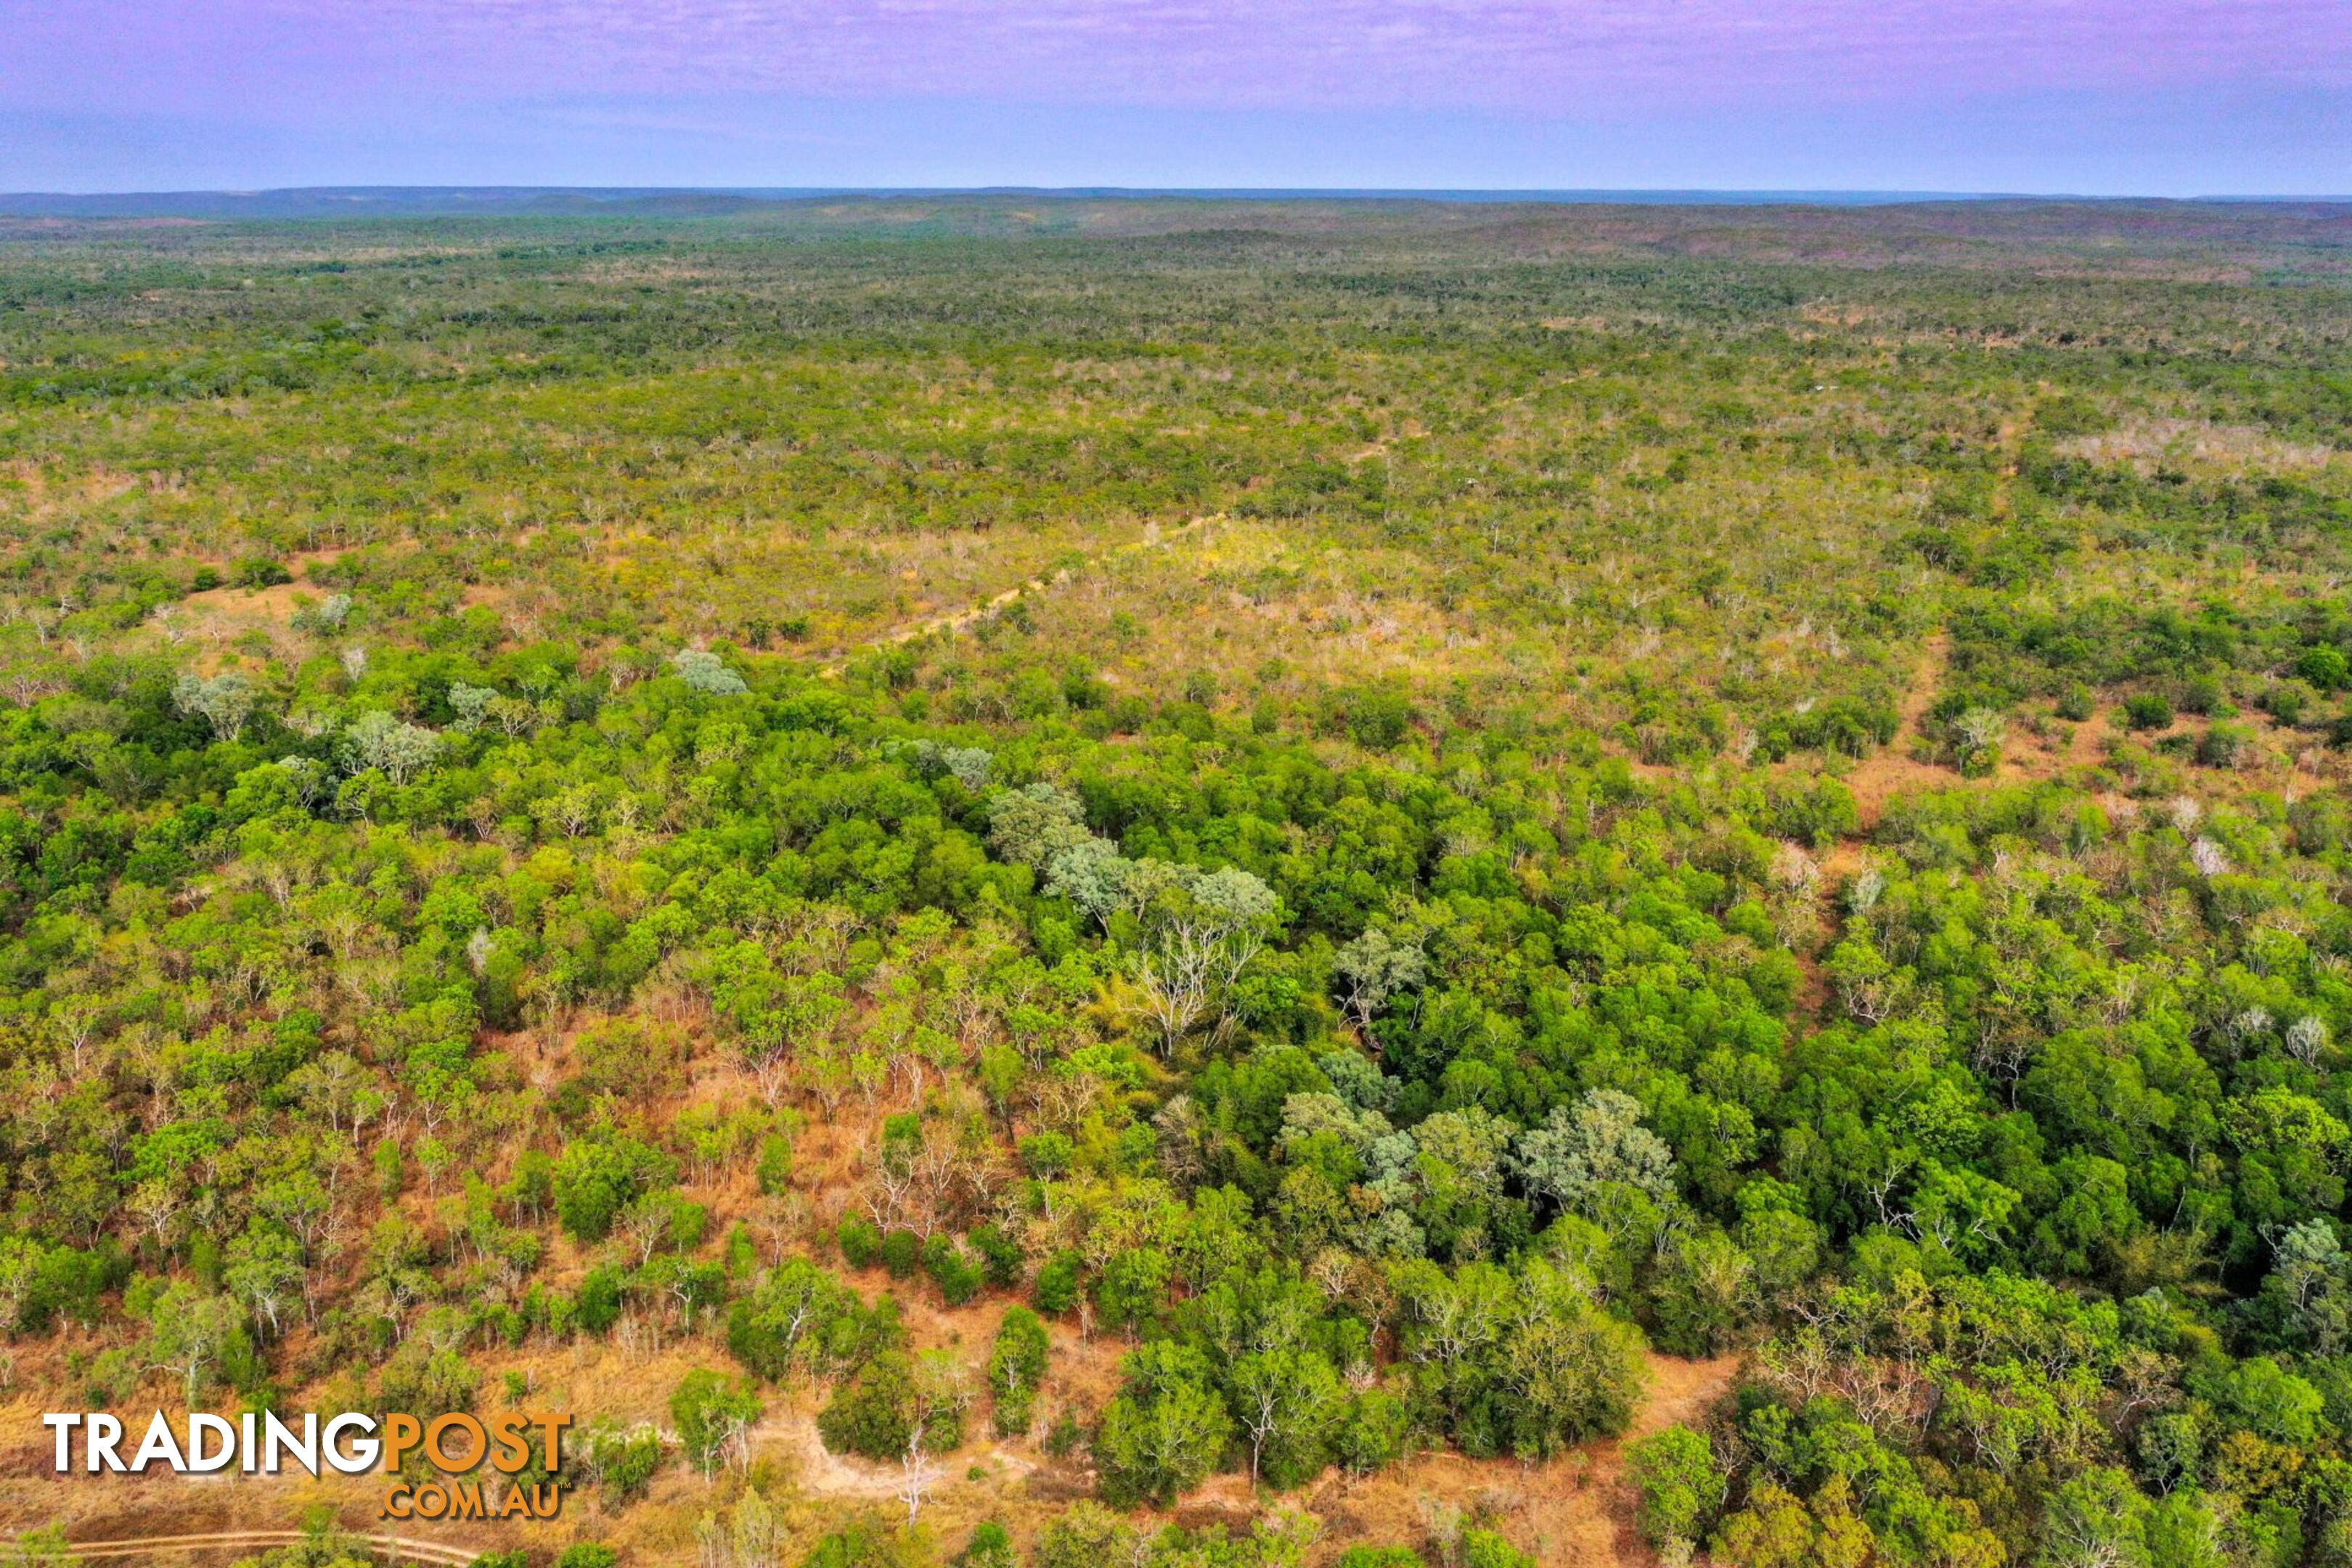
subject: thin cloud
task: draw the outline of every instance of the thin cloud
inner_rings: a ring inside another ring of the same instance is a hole
[[[61,96],[171,102],[183,109],[267,92],[299,100],[383,94],[482,100],[559,92],[750,92],[1207,109],[1460,110],[1536,115],[1638,112],[1666,98],[1685,106],[1959,99],[2019,90],[2339,87],[2352,83],[2352,8],[2336,0],[2178,0],[2143,5],[2118,0],[1570,0],[1550,4],[1478,4],[1466,0],[0,0],[0,25],[17,66],[0,76],[0,103],[58,102]]]

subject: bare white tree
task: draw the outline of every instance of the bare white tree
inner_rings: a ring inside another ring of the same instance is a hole
[[[251,684],[242,676],[231,670],[207,680],[191,673],[182,675],[173,689],[173,704],[184,713],[203,718],[220,740],[235,743],[257,700]]]
[[[1231,868],[1210,873],[1163,862],[1139,861],[1129,883],[1140,912],[1144,937],[1131,962],[1133,975],[1146,998],[1145,1010],[1160,1034],[1163,1054],[1171,1053],[1182,1037],[1213,1013],[1219,1034],[1230,1024],[1227,1004],[1232,984],[1264,946],[1279,907],[1275,893],[1255,874]]]
[[[923,1448],[924,1426],[919,1419],[911,1432],[908,1445],[902,1459],[902,1478],[898,1496],[907,1504],[908,1528],[916,1523],[923,1500],[943,1474],[943,1470]]]

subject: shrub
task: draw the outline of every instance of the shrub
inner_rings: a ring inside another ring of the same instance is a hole
[[[1723,1502],[1727,1482],[1705,1436],[1676,1424],[1628,1447],[1628,1469],[1637,1493],[1636,1521],[1646,1538],[1662,1548],[1674,1542],[1694,1542],[1705,1537]]]
[[[919,1549],[919,1538],[902,1536],[874,1519],[859,1519],[818,1539],[799,1568],[921,1568],[936,1561]]]
[[[609,1428],[590,1433],[586,1441],[588,1469],[599,1479],[602,1493],[608,1509],[623,1508],[641,1497],[660,1468],[665,1454],[660,1434],[649,1425],[625,1431]]]
[[[836,1393],[818,1418],[819,1434],[829,1450],[885,1461],[902,1459],[919,1430],[923,1451],[935,1454],[949,1452],[962,1443],[967,1393],[957,1383],[961,1373],[948,1352],[930,1352],[918,1358],[894,1347],[876,1353]]]
[[[2251,731],[2240,725],[2217,722],[2210,727],[2199,742],[2196,753],[2197,761],[2205,766],[2226,769],[2240,766],[2252,749],[2253,737]]]
[[[633,1139],[589,1140],[571,1143],[557,1161],[551,1178],[554,1206],[566,1230],[581,1241],[599,1241],[610,1233],[614,1221],[629,1204],[652,1188],[667,1184],[673,1173],[667,1157]]]
[[[818,1417],[818,1430],[826,1448],[835,1453],[853,1454],[879,1461],[894,1461],[905,1456],[911,1435],[912,1398],[911,1360],[906,1352],[893,1350],[875,1356],[838,1389]]]
[[[2160,693],[2144,692],[2126,697],[2124,705],[2124,715],[2129,728],[2136,731],[2164,729],[2173,721],[2174,714],[2170,701]]]
[[[1043,1532],[1032,1558],[1033,1568],[1100,1568],[1134,1560],[1136,1553],[1136,1533],[1132,1527],[1108,1510],[1090,1500],[1081,1500],[1074,1505]]]
[[[986,1521],[976,1526],[968,1543],[953,1560],[954,1568],[1016,1568],[1017,1560],[1009,1532],[1003,1524],[993,1521]]]
[[[783,1134],[772,1132],[762,1137],[756,1171],[756,1178],[761,1194],[771,1196],[781,1195],[789,1189],[793,1168],[793,1146],[791,1139]]]
[[[836,1238],[845,1260],[853,1268],[864,1268],[872,1265],[879,1255],[883,1238],[881,1231],[869,1221],[856,1217],[843,1219],[836,1232]]]
[[[988,1284],[1000,1289],[1012,1289],[1020,1287],[1025,1268],[1025,1258],[1017,1243],[1001,1228],[992,1223],[980,1226],[970,1234],[968,1240],[974,1250],[981,1255]]]
[[[922,1261],[923,1242],[912,1230],[898,1229],[889,1232],[882,1237],[878,1252],[878,1259],[894,1279],[910,1278]]]
[[[708,1234],[710,1215],[707,1205],[682,1199],[674,1199],[667,1206],[663,1239],[669,1249],[680,1253],[691,1252],[701,1245]]]
[[[969,1302],[979,1291],[985,1279],[980,1265],[970,1258],[950,1236],[944,1234],[934,1236],[923,1247],[922,1260],[924,1270],[950,1306],[959,1306]]]
[[[623,1279],[618,1270],[607,1265],[599,1265],[590,1269],[583,1279],[573,1304],[572,1318],[579,1327],[593,1334],[604,1334],[619,1318],[622,1303]]]
[[[1017,1306],[1008,1309],[994,1339],[987,1370],[988,1384],[995,1401],[994,1426],[1000,1435],[1011,1436],[1026,1432],[1030,1428],[1034,1400],[1047,1366],[1050,1342],[1041,1320],[1028,1309]]]
[[[1474,1528],[1464,1531],[1461,1542],[1461,1562],[1464,1568],[1538,1568],[1537,1559],[1514,1548],[1504,1537],[1491,1531]]]
[[[379,1194],[387,1202],[400,1195],[405,1182],[404,1154],[396,1138],[386,1137],[377,1143],[372,1156]]]
[[[1032,1176],[1041,1180],[1051,1180],[1067,1173],[1076,1160],[1076,1145],[1067,1135],[1057,1131],[1045,1131],[1029,1135],[1019,1142],[1018,1152],[1024,1167]]]
[[[747,684],[716,655],[706,651],[690,649],[678,652],[671,661],[677,675],[690,689],[711,695],[741,695],[749,690]]]
[[[2338,648],[2327,645],[2307,648],[2299,658],[2295,666],[2296,673],[2311,685],[2323,692],[2342,689],[2352,678],[2352,661]]]
[[[1346,728],[1350,737],[1360,745],[1373,751],[1389,751],[1402,742],[1410,730],[1414,714],[1409,699],[1399,689],[1381,688],[1354,691],[1344,696]]]
[[[2261,699],[2262,709],[2276,722],[2284,726],[2298,726],[2303,721],[2313,694],[2309,687],[2299,681],[2276,682],[2265,689]]]
[[[23,1237],[0,1237],[0,1333],[47,1331],[58,1316],[87,1323],[96,1320],[105,1292],[118,1288],[130,1277],[130,1264],[110,1239],[89,1252],[62,1245],[47,1247]],[[14,1318],[10,1321],[8,1302],[14,1300]]]
[[[1076,1308],[1080,1299],[1084,1268],[1083,1257],[1073,1249],[1055,1254],[1038,1272],[1035,1289],[1036,1305],[1041,1311],[1052,1314],[1066,1313]]]
[[[1382,1390],[1372,1389],[1357,1395],[1331,1440],[1337,1458],[1350,1470],[1362,1475],[1380,1469],[1402,1458],[1410,1426],[1410,1413],[1403,1400]]]
[[[1651,1311],[1659,1345],[1672,1353],[1688,1355],[1713,1354],[1724,1349],[1755,1304],[1748,1287],[1754,1274],[1754,1259],[1721,1232],[1711,1229],[1684,1236],[1661,1248],[1664,1255],[1657,1260],[1650,1289]]]

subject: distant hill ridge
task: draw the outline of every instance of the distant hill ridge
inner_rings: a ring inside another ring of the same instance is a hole
[[[2174,206],[2206,201],[2305,206],[2352,203],[2352,196],[2215,197],[2190,202],[1990,193],[1871,191],[1251,189],[1091,187],[1046,188],[855,187],[700,188],[680,187],[435,186],[299,186],[269,190],[89,193],[0,193],[0,216],[72,218],[278,218],[375,215],[415,216],[609,213],[681,216],[720,216],[793,204],[849,199],[1217,200],[1291,200],[1742,206],[1769,205],[1864,206],[1948,202],[2096,202]]]

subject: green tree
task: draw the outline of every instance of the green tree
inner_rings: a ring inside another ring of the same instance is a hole
[[[1234,1363],[1228,1374],[1232,1406],[1250,1451],[1251,1476],[1254,1486],[1262,1474],[1278,1489],[1288,1489],[1312,1478],[1328,1464],[1329,1437],[1348,1412],[1345,1386],[1326,1358],[1311,1349],[1276,1348],[1244,1356]]]
[[[824,1269],[803,1258],[791,1258],[763,1274],[753,1288],[730,1306],[726,1342],[735,1358],[758,1376],[772,1382],[783,1382],[799,1371],[824,1368],[841,1352],[843,1337],[856,1338],[859,1331],[862,1307],[855,1292]]]
[[[818,1431],[828,1449],[880,1461],[897,1461],[908,1451],[913,1436],[914,1395],[913,1358],[907,1352],[891,1349],[865,1363],[836,1392],[818,1417]]]
[[[1625,1184],[1663,1203],[1674,1194],[1672,1152],[1664,1142],[1639,1124],[1643,1112],[1639,1102],[1620,1091],[1598,1089],[1589,1091],[1575,1107],[1555,1107],[1543,1125],[1521,1135],[1515,1145],[1515,1164],[1530,1191],[1573,1209],[1581,1207],[1597,1190],[1610,1184]]]
[[[1034,1400],[1046,1371],[1050,1342],[1043,1323],[1034,1312],[1017,1305],[1008,1309],[997,1330],[987,1365],[987,1381],[994,1401],[994,1425],[1000,1435],[1013,1436],[1026,1433],[1030,1426]]]
[[[622,1212],[651,1188],[670,1179],[670,1163],[656,1151],[631,1139],[583,1140],[569,1145],[559,1158],[552,1173],[552,1195],[556,1212],[566,1230],[582,1241],[600,1240],[609,1234]]]
[[[299,1242],[286,1232],[267,1225],[250,1226],[229,1243],[223,1279],[229,1290],[243,1301],[273,1339],[282,1331],[282,1319],[300,1300],[306,1275]]]
[[[751,1390],[734,1388],[727,1378],[708,1369],[698,1368],[688,1373],[670,1396],[671,1418],[689,1461],[709,1479],[731,1458],[748,1459],[745,1438],[762,1413],[761,1404]]]
[[[1636,1520],[1645,1537],[1663,1551],[1677,1542],[1688,1545],[1704,1540],[1719,1514],[1729,1484],[1706,1437],[1685,1426],[1674,1424],[1628,1447],[1628,1472],[1638,1495]]]
[[[2051,1496],[2042,1523],[2040,1550],[2036,1561],[2052,1568],[2118,1568],[2149,1562],[2144,1534],[2150,1504],[2122,1471],[2107,1467],[2093,1467],[2059,1485]]]
[[[1537,1568],[1536,1558],[1515,1548],[1508,1541],[1495,1531],[1475,1527],[1464,1531],[1461,1544],[1463,1568]]]
[[[1757,1306],[1754,1291],[1755,1266],[1751,1256],[1719,1231],[1710,1229],[1680,1235],[1666,1249],[1650,1288],[1651,1306],[1661,1348],[1676,1354],[1703,1355],[1717,1353],[1727,1347]]]
[[[1200,1483],[1218,1466],[1235,1430],[1225,1404],[1212,1388],[1207,1360],[1197,1349],[1174,1342],[1157,1342],[1130,1353],[1126,1362],[1127,1385],[1103,1412],[1094,1446],[1107,1498],[1118,1506],[1133,1506],[1146,1500],[1164,1506]]]
[[[187,1283],[173,1283],[157,1297],[150,1314],[151,1330],[146,1353],[152,1363],[180,1374],[187,1408],[200,1408],[205,1394],[221,1376],[234,1381],[252,1375],[253,1357],[242,1314],[228,1296],[205,1293]]]
[[[5,1568],[69,1568],[80,1561],[60,1527],[53,1524],[25,1530],[8,1546],[5,1559]]]
[[[1641,1331],[1587,1303],[1570,1300],[1556,1302],[1540,1316],[1520,1326],[1500,1347],[1500,1373],[1514,1394],[1513,1443],[1517,1449],[1549,1455],[1572,1443],[1623,1431],[1638,1406],[1648,1377]]]
[[[1136,1531],[1114,1512],[1090,1500],[1078,1500],[1043,1531],[1031,1556],[1032,1568],[1103,1568],[1104,1564],[1128,1562],[1136,1555]]]

